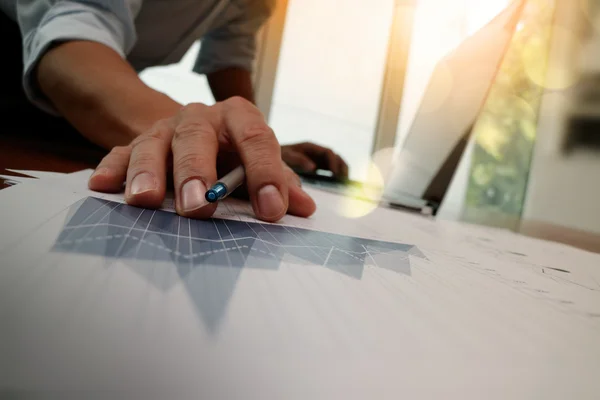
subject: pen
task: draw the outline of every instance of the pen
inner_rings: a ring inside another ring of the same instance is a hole
[[[223,199],[233,192],[238,187],[245,181],[245,172],[244,167],[240,165],[225,175],[210,188],[205,194],[205,198],[209,203],[213,203]]]

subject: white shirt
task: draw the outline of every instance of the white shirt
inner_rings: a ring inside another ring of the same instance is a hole
[[[207,73],[227,67],[238,67],[251,70],[256,48],[256,34],[261,25],[270,15],[274,6],[274,0],[0,0],[0,9],[19,24],[23,40],[23,56],[24,60],[23,83],[26,94],[33,103],[46,111],[54,112],[51,106],[37,91],[32,72],[40,58],[53,42],[69,40],[88,40],[101,43],[113,49],[126,59],[139,71],[147,67],[172,63],[179,61],[195,40],[202,38],[201,50],[193,70],[199,73]]]

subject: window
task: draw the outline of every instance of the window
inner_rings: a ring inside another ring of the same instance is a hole
[[[474,33],[497,15],[508,4],[510,0],[458,0],[454,1],[438,0],[420,0],[417,6],[413,33],[401,109],[396,137],[396,144],[401,145],[409,131],[432,73],[439,60],[457,46],[469,35]],[[452,90],[451,81],[449,76],[448,90]]]
[[[369,164],[377,117],[394,1],[390,0],[349,0],[342,2],[334,0],[290,0],[288,8],[269,122],[281,143],[312,141],[332,148],[349,163],[351,178],[360,179],[365,176]]]
[[[464,215],[467,220],[492,224],[498,223],[505,227],[516,228],[522,213],[536,132],[539,107],[544,90],[543,78],[548,65],[550,41],[552,32],[552,23],[555,7],[554,0],[529,0],[525,8],[523,16],[483,111],[474,129],[475,143],[471,162]]]

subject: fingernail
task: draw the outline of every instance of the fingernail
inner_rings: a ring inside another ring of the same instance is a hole
[[[103,167],[102,168],[96,169],[89,179],[91,179],[97,176],[104,175],[108,175],[110,172],[109,168]]]
[[[205,186],[199,179],[194,179],[187,182],[183,185],[182,192],[182,207],[185,212],[193,211],[204,206],[209,203],[205,200],[205,194],[207,190]]]
[[[275,186],[271,185],[267,185],[259,190],[258,195],[258,204],[259,210],[262,216],[266,218],[271,218],[279,215],[283,213],[285,207],[283,198],[280,192]]]
[[[131,195],[138,195],[149,191],[156,190],[157,188],[156,182],[153,175],[149,173],[145,172],[139,174],[135,176],[131,184],[131,189],[130,191]]]

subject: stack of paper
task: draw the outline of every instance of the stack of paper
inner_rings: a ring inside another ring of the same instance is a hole
[[[505,231],[431,219],[373,206],[331,194],[309,190],[320,208],[309,220],[287,216],[277,225],[256,221],[248,204],[230,198],[220,204],[214,219],[200,221],[177,217],[167,199],[162,210],[145,210],[125,205],[122,194],[101,194],[86,189],[90,170],[66,175],[28,172],[39,179],[11,178],[19,184],[0,191],[0,396],[50,394],[61,398],[106,393],[115,398],[137,395],[152,398],[455,398],[598,398],[600,387],[600,256],[570,247],[524,237]],[[348,209],[365,211],[361,213],[344,213]]]

